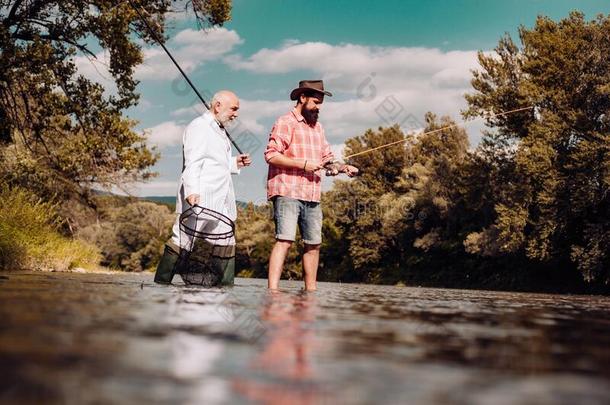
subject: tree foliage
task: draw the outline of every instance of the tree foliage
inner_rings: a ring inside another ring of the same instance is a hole
[[[577,266],[588,281],[610,281],[610,193],[610,53],[610,18],[601,16],[593,21],[585,21],[583,15],[575,12],[559,23],[540,16],[533,29],[520,28],[521,48],[508,37],[501,39],[494,55],[478,54],[482,70],[475,72],[472,84],[475,92],[467,96],[469,116],[480,115],[527,106],[535,106],[534,110],[487,121],[498,131],[487,137],[485,145],[510,155],[509,159],[491,157],[493,163],[505,173],[503,177],[488,178],[488,188],[497,184],[506,190],[494,199],[495,220],[469,238],[469,251],[496,255],[519,253],[540,264],[558,266]]]
[[[153,174],[149,168],[158,159],[155,151],[147,147],[142,136],[134,131],[135,121],[123,117],[123,110],[138,103],[134,68],[142,62],[141,40],[152,44],[154,37],[164,38],[167,14],[173,10],[173,2],[169,0],[136,0],[119,2],[102,0],[22,1],[0,1],[0,174],[5,182],[24,187],[45,198],[54,196],[61,201],[77,197],[88,201],[89,191],[93,186],[121,185],[126,182],[150,178]],[[76,69],[75,56],[84,56],[94,59],[98,48],[104,49],[109,56],[108,69],[116,85],[116,92],[105,92],[103,86],[86,78]],[[221,24],[230,18],[231,0],[184,1],[181,6],[194,10],[202,25]],[[152,29],[152,33],[147,30],[131,4],[137,5]]]
[[[131,202],[108,200],[99,209],[100,217],[98,221],[79,230],[78,237],[99,247],[102,257],[100,264],[116,269],[131,271],[141,271],[153,268],[160,258],[166,241],[171,235],[171,227],[176,216],[167,206],[145,201]]]
[[[508,36],[501,38],[495,52],[479,54],[480,69],[473,72],[473,92],[465,96],[468,106],[464,117],[486,117],[488,127],[481,142],[474,150],[470,150],[465,131],[454,127],[451,119],[427,113],[425,135],[405,135],[397,126],[370,131],[346,141],[346,154],[350,155],[392,142],[403,141],[402,146],[396,146],[353,157],[350,162],[363,170],[363,175],[348,181],[336,181],[333,189],[323,195],[324,219],[320,279],[345,281],[429,283],[446,286],[464,286],[575,291],[610,284],[610,35],[610,17],[600,16],[592,21],[585,21],[581,13],[573,13],[559,23],[540,16],[532,29],[520,27],[520,46]],[[502,112],[532,106],[528,110],[497,116]]]
[[[454,231],[456,218],[450,215],[454,199],[454,178],[459,167],[466,155],[468,146],[467,135],[463,129],[455,128],[440,130],[455,123],[445,116],[440,120],[432,114],[427,114],[425,132],[433,132],[418,137],[404,135],[398,127],[381,128],[377,131],[367,131],[364,136],[354,138],[348,141],[346,153],[350,154],[383,144],[404,140],[403,144],[355,157],[351,163],[364,168],[364,174],[354,180],[337,182],[333,190],[325,195],[325,205],[338,232],[328,232],[342,235],[346,241],[349,259],[336,264],[345,271],[339,276],[346,280],[377,282],[397,281],[404,278],[404,269],[420,260],[422,255],[443,250],[450,233]]]
[[[244,207],[240,207],[236,225],[236,236],[238,241],[236,255],[236,264],[240,276],[257,277],[267,277],[268,260],[275,241],[275,229],[273,219],[273,210],[271,202],[257,207],[253,203],[249,203]],[[299,278],[302,274],[301,264],[299,252],[303,250],[298,246],[293,246],[288,253],[284,266],[283,277],[289,279]]]

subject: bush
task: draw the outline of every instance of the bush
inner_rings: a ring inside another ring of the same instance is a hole
[[[116,269],[128,271],[141,271],[154,269],[162,255],[164,244],[171,235],[171,227],[176,215],[167,206],[145,201],[128,202],[124,205],[119,205],[121,199],[114,203],[110,203],[100,210],[100,220],[96,223],[85,227],[79,231],[79,237],[99,247],[102,254],[101,264]]]
[[[55,204],[34,200],[28,192],[22,189],[3,186],[0,189],[0,269],[5,270],[28,269],[45,269],[66,270],[77,267],[95,267],[99,261],[100,257],[99,251],[92,245],[80,240],[64,237],[58,232],[59,222]]]

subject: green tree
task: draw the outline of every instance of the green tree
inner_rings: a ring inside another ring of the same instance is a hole
[[[249,277],[266,278],[268,273],[268,263],[270,254],[275,242],[275,228],[272,213],[272,204],[268,203],[256,206],[252,203],[248,203],[246,207],[240,209],[236,223],[236,237],[237,241],[236,264],[238,274],[243,277]],[[294,244],[287,256],[282,275],[283,279],[296,279],[301,277],[302,273],[301,263],[302,245]]]
[[[425,258],[429,264],[431,258],[440,259],[449,258],[463,251],[460,243],[456,242],[462,223],[462,214],[457,203],[460,199],[456,183],[467,155],[469,145],[467,135],[464,129],[455,127],[455,122],[446,116],[438,120],[434,114],[429,113],[425,115],[426,126],[423,134],[416,138],[408,151],[407,163],[396,183],[393,191],[384,195],[383,199],[391,209],[385,211],[383,223],[389,235],[394,239],[397,246],[403,246],[398,250],[401,263],[415,266]],[[409,265],[402,269],[401,280],[408,276]]]
[[[140,39],[152,44],[154,36],[147,30],[131,4],[136,4],[145,16],[155,35],[163,39],[167,13],[172,11],[172,0],[107,1],[103,0],[22,1],[0,1],[0,176],[4,182],[24,187],[46,199],[54,196],[61,201],[77,198],[91,203],[89,190],[94,186],[108,186],[149,178],[154,174],[148,169],[157,159],[156,153],[147,147],[142,136],[134,131],[135,122],[124,117],[121,112],[138,102],[134,69],[142,60]],[[105,94],[103,86],[80,75],[73,60],[77,54],[95,58],[93,49],[104,48],[109,56],[109,71],[116,85],[116,94]],[[203,25],[221,24],[230,18],[231,0],[194,0],[186,3],[196,14]]]
[[[98,246],[102,254],[101,265],[128,271],[141,271],[149,269],[156,265],[162,253],[165,242],[171,236],[171,226],[175,218],[175,214],[171,212],[167,206],[150,202],[142,201],[138,202],[129,202],[121,206],[110,205],[100,210],[100,220],[95,223],[81,229],[78,234],[79,237]]]
[[[383,195],[392,189],[406,162],[406,149],[403,144],[356,156],[350,159],[350,163],[363,169],[362,175],[352,180],[337,180],[333,189],[325,194],[323,198],[324,211],[327,217],[324,228],[324,234],[329,236],[337,242],[340,237],[346,240],[342,243],[323,249],[321,258],[326,268],[335,268],[334,275],[343,281],[363,281],[376,282],[380,281],[387,257],[386,253],[392,248],[384,237],[382,221],[382,212],[385,208],[380,203]],[[392,142],[406,141],[407,139],[398,126],[368,130],[363,135],[348,139],[346,143],[346,154],[350,155]],[[347,250],[341,253],[336,250],[342,248]]]
[[[346,281],[393,282],[405,279],[422,260],[446,255],[447,250],[464,249],[454,240],[459,216],[452,215],[455,197],[455,178],[467,154],[468,144],[467,135],[463,129],[454,128],[442,129],[456,124],[446,117],[439,120],[430,112],[426,117],[425,134],[417,136],[403,134],[398,127],[382,128],[378,132],[368,131],[362,136],[348,140],[347,155],[392,142],[404,141],[399,144],[373,152],[354,157],[352,163],[364,169],[364,175],[353,180],[337,182],[334,189],[326,194],[325,204],[330,222],[325,228],[330,240],[337,245],[323,255],[323,261],[335,261],[334,266],[341,270],[336,276]]]
[[[501,39],[494,55],[478,54],[482,69],[474,73],[472,82],[475,92],[466,97],[469,104],[466,116],[481,116],[528,106],[536,106],[532,110],[486,120],[495,130],[487,135],[480,154],[493,150],[498,156],[487,160],[502,177],[488,178],[488,187],[503,190],[494,196],[494,217],[482,229],[469,235],[465,245],[470,252],[494,256],[522,254],[535,264],[562,269],[579,268],[587,281],[610,282],[610,121],[610,18],[601,16],[592,21],[585,21],[583,14],[575,12],[558,23],[540,16],[532,29],[520,28],[521,48],[508,36]]]
[[[237,242],[236,261],[236,270],[242,276],[256,277],[261,278],[267,276],[267,266],[268,260],[274,241],[274,225],[271,215],[272,211],[271,204],[256,206],[251,202],[245,207],[240,209],[237,217],[236,226],[236,238]]]

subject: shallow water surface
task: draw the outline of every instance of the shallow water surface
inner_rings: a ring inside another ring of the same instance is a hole
[[[40,404],[212,404],[216,403],[375,404],[610,404],[610,297],[577,296],[322,283],[316,293],[301,293],[301,283],[282,281],[282,292],[267,293],[265,280],[237,279],[234,288],[218,289],[154,285],[151,274],[7,273],[0,278],[0,403]]]

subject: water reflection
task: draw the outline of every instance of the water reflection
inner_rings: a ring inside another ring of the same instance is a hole
[[[235,389],[245,397],[251,400],[267,404],[313,404],[328,399],[320,379],[314,371],[314,356],[318,345],[313,327],[318,309],[316,293],[299,292],[295,294],[279,291],[269,291],[266,295],[260,316],[265,332],[260,342],[259,353],[253,358],[248,367],[249,371],[233,381]]]
[[[239,404],[243,403],[452,404],[610,404],[610,301],[609,297],[569,296],[320,283],[317,293],[299,293],[300,283],[286,282],[284,292],[268,293],[264,280],[238,280],[233,290],[155,286],[150,274],[84,275],[36,273],[11,275],[0,283],[0,403],[39,404]]]

